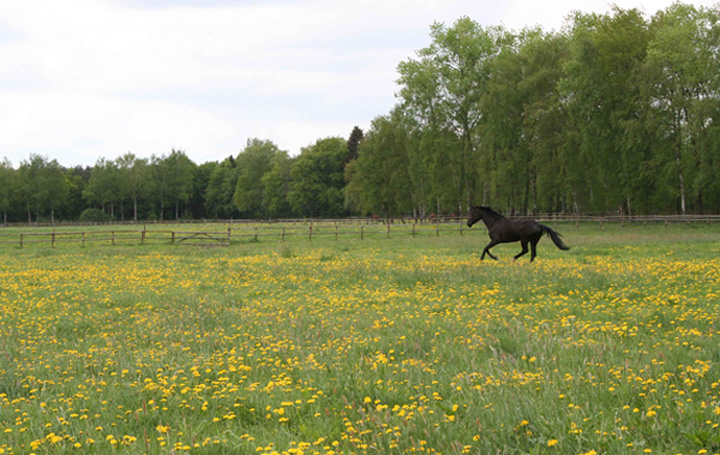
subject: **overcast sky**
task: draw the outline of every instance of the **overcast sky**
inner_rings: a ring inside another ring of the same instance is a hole
[[[15,167],[34,153],[58,160],[63,166],[92,165],[101,157],[111,160],[130,151],[141,157],[168,154],[172,148],[183,150],[196,164],[223,159],[242,150],[248,138],[269,139],[292,155],[321,138],[336,136],[347,138],[355,125],[367,130],[373,118],[388,113],[395,104],[397,65],[430,44],[429,26],[436,21],[451,25],[461,16],[468,16],[484,26],[502,25],[515,30],[531,25],[558,30],[571,10],[608,12],[612,3],[601,0],[579,1],[573,0],[371,0],[349,1],[325,0],[197,0],[0,0],[0,160],[7,157]],[[670,5],[672,0],[615,1],[621,8],[639,8],[650,15]],[[700,0],[686,3],[709,5],[715,2]]]

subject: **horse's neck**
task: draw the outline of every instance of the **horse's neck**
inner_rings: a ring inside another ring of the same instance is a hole
[[[487,215],[481,217],[482,220],[488,229],[491,229],[493,225],[494,225],[503,218],[502,216],[491,214],[485,214]]]

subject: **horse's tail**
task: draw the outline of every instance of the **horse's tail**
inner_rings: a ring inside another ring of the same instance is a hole
[[[568,250],[571,248],[566,245],[563,242],[560,234],[549,227],[544,225],[540,224],[543,232],[544,233],[550,236],[552,240],[557,247],[562,250]]]

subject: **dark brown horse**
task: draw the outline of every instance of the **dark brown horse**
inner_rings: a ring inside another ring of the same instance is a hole
[[[520,241],[522,246],[522,251],[514,257],[514,261],[528,252],[528,243],[530,244],[531,256],[531,263],[536,256],[536,245],[543,234],[548,234],[559,249],[564,250],[571,249],[563,243],[558,232],[531,219],[508,219],[488,207],[475,206],[470,209],[467,225],[470,227],[481,219],[486,224],[491,241],[484,249],[481,257],[481,261],[487,253],[492,259],[498,259],[489,252],[492,247],[500,243]]]

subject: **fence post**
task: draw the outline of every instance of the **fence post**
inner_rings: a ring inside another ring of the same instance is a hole
[[[390,224],[388,221],[387,228],[386,238],[389,238],[390,236]]]
[[[175,232],[173,231],[171,231],[171,244],[174,244],[175,242]]]
[[[85,247],[85,232],[80,233],[82,234],[82,246]]]
[[[361,224],[360,227],[360,236],[361,240],[364,240],[364,225]]]
[[[20,248],[23,248],[23,235],[24,234],[20,233]]]
[[[258,241],[258,230],[257,225],[254,229],[254,241]]]
[[[439,237],[439,221],[437,218],[435,222],[436,224],[436,237]]]
[[[311,224],[309,227],[309,241],[312,241],[312,236],[313,228]]]
[[[335,224],[335,238],[336,242],[338,238],[338,226],[339,225]]]
[[[417,222],[414,222],[412,226],[412,237],[414,238],[416,234],[416,228]]]
[[[54,227],[51,236],[51,247],[54,248],[55,246],[55,229]]]
[[[286,228],[284,226],[282,229],[281,239],[284,243],[285,239],[285,232]]]

